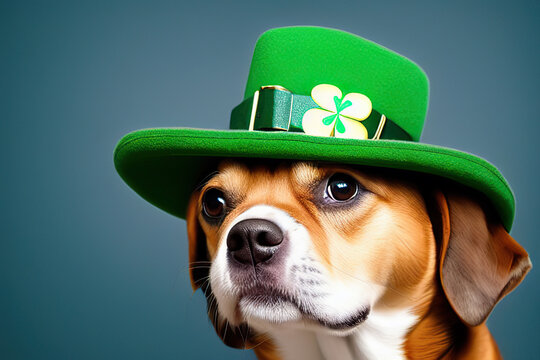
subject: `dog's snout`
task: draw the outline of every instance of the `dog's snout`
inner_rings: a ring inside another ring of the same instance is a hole
[[[227,238],[227,243],[228,251],[235,260],[243,264],[251,264],[255,265],[269,260],[274,254],[283,240],[283,233],[279,227],[273,222],[263,219],[248,219],[239,222],[231,228]]]

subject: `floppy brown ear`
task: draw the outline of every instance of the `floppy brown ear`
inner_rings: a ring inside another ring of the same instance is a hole
[[[484,322],[498,301],[511,291],[520,283],[531,268],[531,263],[527,253],[506,231],[496,216],[482,207],[480,199],[470,192],[461,189],[458,191],[438,191],[435,196],[440,218],[439,230],[440,244],[440,261],[439,266],[440,278],[445,295],[453,309],[464,323],[474,327]]]
[[[207,312],[217,334],[226,345],[235,348],[239,348],[243,349],[252,346],[253,335],[248,327],[244,324],[234,327],[230,326],[227,322],[220,318],[218,311],[218,304],[212,291],[209,276],[211,262],[206,242],[206,237],[198,219],[198,202],[200,195],[200,191],[195,191],[192,195],[188,204],[186,215],[188,239],[189,245],[189,266],[191,283],[194,291],[201,287],[207,301]]]

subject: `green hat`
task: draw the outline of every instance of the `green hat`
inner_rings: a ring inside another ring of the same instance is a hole
[[[255,48],[243,101],[232,111],[229,130],[217,130],[182,128],[164,128],[139,130],[124,136],[117,145],[114,155],[115,168],[127,184],[147,201],[173,215],[184,218],[190,194],[220,158],[265,158],[336,162],[407,170],[437,175],[468,186],[483,193],[492,203],[506,229],[510,230],[514,215],[514,200],[512,192],[504,178],[494,166],[481,158],[459,151],[418,142],[422,131],[428,104],[428,80],[422,69],[409,60],[383,47],[357,36],[337,30],[315,27],[289,27],[269,30],[259,38]]]

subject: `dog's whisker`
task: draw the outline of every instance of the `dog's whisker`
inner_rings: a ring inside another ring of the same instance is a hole
[[[213,262],[209,261],[205,261],[199,260],[201,261],[191,261],[190,260],[189,265],[196,264],[210,264]]]
[[[210,280],[211,282],[211,277],[212,276],[208,275],[204,277],[202,277],[198,280],[199,282],[203,281],[199,285],[205,295],[209,294],[210,295],[208,292],[209,288],[211,291]],[[219,281],[224,278],[224,275],[220,275],[215,278],[215,281]]]
[[[247,344],[246,346],[248,338],[247,329],[244,334],[244,332],[242,326],[240,329],[240,333],[242,337],[243,341],[243,348],[246,349],[247,349]]]
[[[218,315],[219,311],[218,310],[217,301],[213,303],[215,304],[214,307],[213,311],[214,315],[214,322],[218,328],[219,329]],[[215,297],[214,298],[215,300]]]
[[[266,334],[262,334],[264,335],[257,336],[263,338],[262,340],[255,344],[250,347],[244,348],[247,350],[252,350],[260,346],[270,340],[269,336]]]
[[[202,278],[198,281],[202,281],[201,285],[199,286],[201,287],[205,286],[207,282],[211,281],[210,280],[210,276],[207,276]]]
[[[229,323],[227,319],[224,319],[224,329],[225,327],[224,332],[222,338],[225,339],[226,339],[228,325]]]
[[[188,268],[189,270],[196,269],[210,269],[210,266],[207,266],[202,265],[198,266],[193,266]]]

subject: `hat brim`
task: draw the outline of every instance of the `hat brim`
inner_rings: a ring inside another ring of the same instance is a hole
[[[452,149],[415,142],[388,140],[359,140],[309,136],[301,133],[194,129],[188,128],[162,128],[135,131],[123,137],[118,143],[114,153],[114,163],[119,174],[131,188],[150,203],[175,216],[185,218],[187,204],[192,192],[209,170],[215,165],[216,159],[231,157],[288,159],[335,162],[407,170],[436,175],[449,179],[478,190],[490,199],[504,226],[509,232],[514,218],[514,197],[507,182],[497,169],[482,158]]]

